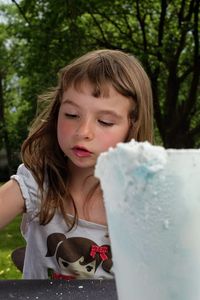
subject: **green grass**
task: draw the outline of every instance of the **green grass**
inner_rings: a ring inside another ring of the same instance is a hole
[[[21,216],[19,216],[7,226],[2,230],[0,232],[0,280],[3,279],[21,279],[22,275],[20,271],[16,268],[11,259],[11,254],[14,249],[21,246],[25,245],[25,241],[21,235],[20,228]]]

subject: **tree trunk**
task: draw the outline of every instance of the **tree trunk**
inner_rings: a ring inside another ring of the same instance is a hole
[[[0,129],[1,135],[3,139],[3,145],[5,148],[6,152],[6,156],[8,164],[8,172],[10,176],[12,173],[12,158],[11,151],[9,143],[8,133],[5,120],[4,111],[4,104],[3,87],[3,77],[1,73],[0,74]]]

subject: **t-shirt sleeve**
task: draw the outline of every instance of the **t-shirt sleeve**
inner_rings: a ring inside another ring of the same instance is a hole
[[[17,181],[21,190],[25,202],[26,212],[30,215],[34,216],[33,215],[37,214],[40,206],[40,200],[38,184],[36,182],[30,170],[25,167],[22,163],[18,168],[16,175],[12,175],[11,178]]]

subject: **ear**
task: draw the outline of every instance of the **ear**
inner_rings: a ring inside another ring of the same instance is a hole
[[[64,234],[60,233],[54,233],[50,235],[49,235],[47,239],[47,252],[46,257],[49,257],[54,255],[58,244],[63,241],[66,240],[66,236]]]

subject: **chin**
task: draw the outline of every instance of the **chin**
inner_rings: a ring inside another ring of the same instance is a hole
[[[76,167],[82,169],[94,168],[96,163],[92,163],[82,162],[72,161],[72,164]]]

